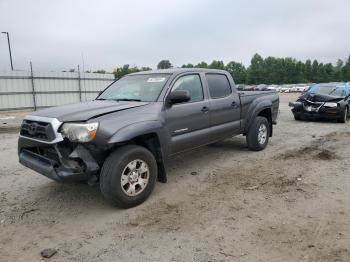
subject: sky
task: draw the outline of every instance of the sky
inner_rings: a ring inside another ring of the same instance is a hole
[[[168,59],[175,66],[190,63],[194,64],[204,61],[209,63],[213,60],[236,61],[248,65],[252,56],[257,53],[263,56],[292,57],[299,60],[316,59],[322,62],[335,62],[339,59],[346,59],[350,54],[350,0],[344,0],[146,0],[30,0],[0,0],[0,31],[8,31],[10,35],[14,68],[24,70],[29,69],[29,61],[32,61],[34,70],[48,71],[67,70],[79,66],[85,70],[93,70],[104,69],[108,71],[126,64],[133,66],[148,66],[155,68],[160,59]],[[6,70],[10,68],[9,56],[6,35],[0,34],[0,70]]]

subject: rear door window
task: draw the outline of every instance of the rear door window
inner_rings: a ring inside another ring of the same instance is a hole
[[[232,90],[228,79],[226,75],[220,74],[206,74],[206,77],[208,85],[210,96],[210,97],[214,99],[229,96],[232,92]]]

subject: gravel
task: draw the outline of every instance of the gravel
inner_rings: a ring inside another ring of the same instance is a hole
[[[278,124],[266,150],[259,152],[248,151],[243,135],[208,146],[173,159],[169,166],[169,178],[166,184],[158,183],[150,199],[140,206],[127,210],[116,209],[106,204],[99,191],[99,187],[80,184],[62,184],[54,182],[18,164],[16,149],[17,133],[0,133],[0,253],[1,261],[37,261],[42,259],[40,253],[44,248],[51,247],[58,251],[49,261],[322,261],[350,261],[350,175],[350,121],[346,124],[331,122],[311,122],[295,121],[287,105],[296,98],[296,94],[281,94],[281,111]]]

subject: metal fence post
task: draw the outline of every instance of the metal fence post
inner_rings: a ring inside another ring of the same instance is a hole
[[[82,96],[81,83],[80,68],[78,64],[78,82],[79,94],[80,102],[82,102]]]
[[[33,103],[33,107],[35,111],[37,109],[36,98],[35,92],[34,79],[32,64],[31,60],[30,62],[31,78],[32,91]]]

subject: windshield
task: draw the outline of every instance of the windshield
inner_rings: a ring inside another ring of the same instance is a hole
[[[169,77],[169,74],[148,74],[144,75],[139,75],[127,76],[115,82],[106,89],[96,100],[106,100],[137,101],[152,102],[156,101],[166,82]]]
[[[342,96],[345,94],[344,89],[344,88],[334,85],[317,85],[310,87],[308,91],[306,92],[310,93],[326,95],[338,96]]]

